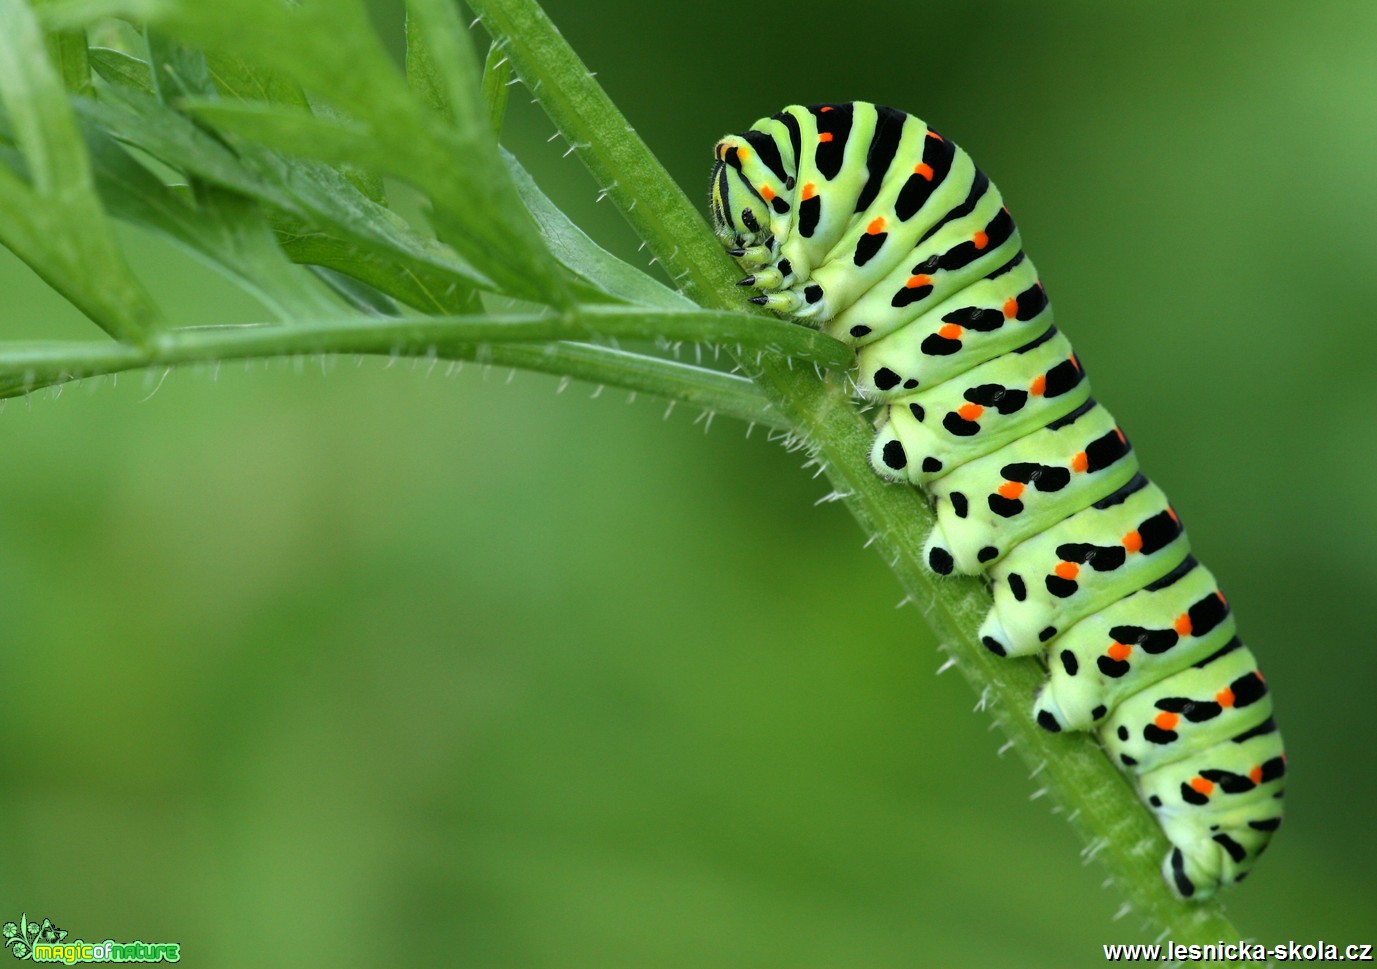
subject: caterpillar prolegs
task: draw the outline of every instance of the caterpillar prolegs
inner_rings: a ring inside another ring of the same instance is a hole
[[[741,282],[760,291],[751,301],[814,325],[856,348],[858,390],[883,406],[870,462],[882,476],[923,488],[938,514],[924,554],[934,572],[987,575],[995,601],[979,632],[982,644],[1001,656],[1045,655],[1050,677],[1034,701],[1033,716],[1047,730],[1094,730],[1109,756],[1129,775],[1173,846],[1163,863],[1163,876],[1180,896],[1201,899],[1244,878],[1281,822],[1285,758],[1266,686],[1212,575],[1192,557],[1180,520],[1162,492],[1139,472],[1135,452],[1109,412],[1093,399],[1081,364],[1053,321],[1047,297],[998,191],[963,151],[911,115],[865,102],[788,107],[715,145],[710,200],[715,232],[748,274]]]

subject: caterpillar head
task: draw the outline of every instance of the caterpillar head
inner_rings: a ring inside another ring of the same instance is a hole
[[[744,176],[740,168],[738,138],[730,137],[719,142],[714,150],[716,161],[711,175],[710,208],[716,234],[729,248],[762,244],[770,237],[771,207]]]

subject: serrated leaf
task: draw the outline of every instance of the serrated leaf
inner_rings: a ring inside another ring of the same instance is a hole
[[[247,60],[238,54],[226,52],[211,52],[206,55],[211,77],[222,96],[245,101],[259,101],[285,104],[305,109],[309,107],[309,102],[298,84]]]
[[[27,182],[8,171],[0,172],[0,240],[86,315],[116,338],[134,341],[160,322],[160,314],[126,263],[114,237],[113,228],[98,199],[83,144],[60,78],[45,58],[43,36],[27,7],[19,0],[0,0],[0,95],[14,142],[23,157]]]
[[[535,220],[547,247],[570,270],[607,292],[627,301],[669,310],[694,308],[695,304],[651,277],[601,248],[562,212],[541,190],[515,156],[503,150],[503,156],[519,193]]]
[[[258,145],[241,145],[238,156],[189,119],[138,93],[121,89],[100,102],[79,101],[80,116],[179,171],[257,198],[292,218],[298,231],[322,232],[384,259],[395,258],[432,277],[438,291],[453,288],[492,287],[494,283],[437,242],[420,236],[393,213],[364,196],[337,170],[311,160],[291,160]]]
[[[59,0],[44,7],[46,18],[59,27],[116,12],[144,18],[182,41],[208,50],[233,52],[301,84],[313,98],[328,100],[362,127],[348,157],[375,155],[385,146],[387,170],[419,188],[432,201],[437,234],[508,289],[560,307],[570,302],[562,277],[510,183],[485,124],[437,124],[435,113],[412,94],[378,40],[358,0],[306,0],[288,7],[273,0],[238,0],[233,5],[190,0]],[[263,137],[273,130],[285,136],[300,132],[299,120],[248,118],[240,114],[243,124],[255,127]],[[342,151],[348,142],[321,128],[325,151]],[[230,124],[229,106],[221,104],[220,124]],[[434,5],[436,23],[444,22],[443,6]],[[473,257],[479,247],[490,253],[483,261]]]
[[[428,79],[461,134],[476,137],[487,125],[481,94],[481,68],[475,56],[467,33],[458,19],[456,5],[448,0],[407,0],[408,57],[417,56],[423,51],[427,54],[424,62]]]
[[[502,128],[507,106],[512,75],[510,66],[500,44],[492,43],[484,65],[482,85],[482,98],[487,111],[489,124],[494,136],[499,136]]]
[[[62,79],[64,87],[71,93],[87,95],[93,90],[85,31],[79,29],[47,33],[48,55]]]
[[[403,179],[414,180],[406,158],[392,143],[381,142],[362,124],[322,118],[308,113],[261,104],[189,101],[184,109],[218,130],[289,153],[300,153],[325,162],[352,162],[367,168],[383,171]],[[437,231],[470,262],[507,291],[543,303],[549,296],[549,279],[538,282],[529,275],[529,266],[512,260],[510,239],[499,249],[492,243],[489,227],[480,231],[475,221],[482,211],[477,203],[461,222],[447,232],[437,226]],[[475,193],[483,191],[475,185]]]
[[[92,67],[100,77],[110,84],[124,86],[149,95],[154,94],[154,86],[147,62],[121,51],[103,47],[91,47],[87,53]]]

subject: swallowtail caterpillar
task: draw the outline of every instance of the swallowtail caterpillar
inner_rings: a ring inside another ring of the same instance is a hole
[[[1096,401],[1070,344],[1053,324],[1051,307],[1000,194],[965,152],[910,114],[864,102],[789,107],[716,144],[709,205],[717,235],[748,274],[740,283],[760,290],[752,301],[814,326],[856,348],[858,390],[883,408],[870,460],[879,475],[924,489],[936,508],[937,522],[924,551],[934,572],[986,575],[994,603],[978,632],[983,645],[1000,656],[1045,655],[1049,676],[1034,702],[1033,717],[1047,730],[1094,730],[1109,757],[1128,774],[1172,843],[1162,874],[1177,895],[1202,900],[1245,877],[1281,822],[1286,764],[1268,690],[1213,576],[1192,557],[1180,520],[1163,493],[1140,472],[1134,450],[1108,411]]]

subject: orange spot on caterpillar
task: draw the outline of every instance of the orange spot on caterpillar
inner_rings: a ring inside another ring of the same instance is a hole
[[[804,185],[801,191],[801,199],[805,201],[816,196],[816,189],[814,183],[809,182]]]
[[[833,133],[829,132],[821,132],[818,137],[819,143],[828,143],[833,141]]]
[[[1179,635],[1183,637],[1191,635],[1193,627],[1188,613],[1183,613],[1176,618],[1173,624],[1173,628]]]
[[[1215,695],[1216,700],[1222,707],[1229,708],[1234,706],[1236,699],[1234,694],[1230,687],[1226,687]]]
[[[750,149],[745,146],[738,146],[737,149],[739,162],[744,162],[750,158]]]
[[[931,278],[923,274],[918,274],[910,277],[905,284],[906,288],[912,289],[927,285],[931,283]]]
[[[1221,604],[1227,607],[1228,606],[1228,602],[1221,590],[1216,590],[1215,594],[1219,600]]]
[[[1116,661],[1121,662],[1127,659],[1133,651],[1133,647],[1116,641],[1110,646],[1106,652],[1109,657]]]
[[[1166,509],[1173,522],[1179,525],[1180,521],[1179,517],[1172,507],[1169,504]]]
[[[1252,780],[1254,784],[1261,784],[1263,777],[1263,773],[1261,765],[1255,765],[1250,771],[1248,776]]]
[[[933,130],[929,129],[926,136],[934,139],[940,142],[944,140],[940,135]]]
[[[1191,787],[1198,793],[1207,797],[1213,792],[1214,784],[1205,778],[1197,776],[1189,782]]]
[[[962,419],[969,421],[974,421],[978,419],[983,412],[983,406],[972,403],[967,403],[960,407],[957,412]]]
[[[1005,481],[998,489],[998,493],[1003,497],[1009,500],[1015,500],[1019,498],[1025,489],[1025,485],[1019,482]]]
[[[1078,371],[1083,369],[1082,368],[1074,351],[1069,358],[1073,365]]]
[[[944,339],[953,340],[957,339],[963,334],[964,330],[960,325],[948,323],[939,328],[938,335]]]
[[[1154,720],[1154,724],[1160,729],[1169,731],[1174,729],[1180,719],[1179,715],[1174,713],[1164,711],[1158,714]]]
[[[886,220],[882,217],[877,217],[868,224],[865,232],[869,235],[876,235],[884,231]]]
[[[1114,429],[1114,431],[1118,438],[1121,444],[1127,444],[1126,438],[1124,434],[1121,429],[1116,426]],[[1174,512],[1172,517],[1175,518]]]
[[[1088,457],[1085,452],[1079,452],[1072,458],[1071,465],[1071,469],[1078,473],[1084,473],[1088,468]]]
[[[820,113],[825,113],[834,110],[833,106],[829,105],[824,105],[819,110]]]
[[[1066,580],[1073,580],[1078,576],[1080,566],[1075,563],[1062,561],[1057,564],[1054,569],[1054,573],[1059,577]]]
[[[1007,319],[1011,319],[1015,317],[1018,310],[1018,306],[1016,298],[1010,297],[1004,303],[1002,307],[1003,316]]]
[[[1030,385],[1030,394],[1034,396],[1042,396],[1046,388],[1046,375],[1039,375],[1034,379]]]
[[[1143,542],[1140,534],[1136,529],[1125,534],[1122,540],[1122,544],[1128,552],[1135,553],[1141,550]]]
[[[928,181],[932,181],[934,176],[934,172],[930,165],[923,163],[918,163],[914,169],[914,173]]]
[[[983,250],[988,243],[988,235],[983,231],[979,231],[974,234],[973,239],[974,246],[978,250]]]
[[[760,187],[760,193],[766,202],[772,202],[776,194],[768,184],[762,184]]]

